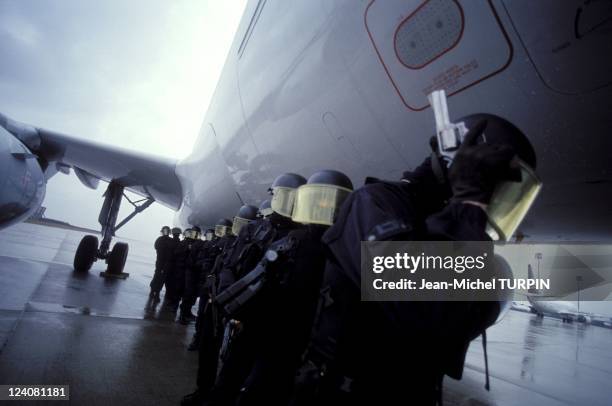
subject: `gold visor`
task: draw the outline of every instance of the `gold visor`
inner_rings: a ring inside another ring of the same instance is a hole
[[[281,187],[274,187],[272,191],[271,207],[273,211],[283,216],[287,217],[291,217],[293,209],[296,191],[297,190],[293,188]]]
[[[236,216],[235,216],[233,220],[232,233],[237,236],[240,232],[241,228],[250,222],[250,220]]]
[[[216,225],[215,228],[215,235],[218,237],[223,237],[231,233],[231,231],[230,227],[222,225]]]
[[[521,173],[521,181],[517,182],[510,181],[501,183],[495,189],[490,203],[487,208],[488,222],[486,231],[493,240],[507,240],[512,237],[524,218],[527,214],[541,189],[542,183],[533,170],[526,163],[517,158]]]
[[[293,211],[292,220],[299,223],[332,225],[336,215],[342,203],[352,191],[349,189],[337,186],[321,184],[307,184],[298,188],[295,199],[295,203]]]

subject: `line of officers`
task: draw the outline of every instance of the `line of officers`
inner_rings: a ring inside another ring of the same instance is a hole
[[[523,134],[514,125],[495,115],[473,115],[462,119],[470,129],[451,166],[447,165],[437,153],[436,141],[431,141],[432,153],[418,168],[404,173],[400,182],[370,178],[356,191],[347,175],[334,170],[321,170],[306,178],[292,172],[279,175],[269,187],[270,198],[258,207],[243,205],[232,220],[222,219],[201,238],[198,226],[185,231],[183,241],[179,241],[180,230],[165,227],[155,245],[159,255],[150,295],[156,300],[165,281],[167,306],[180,309],[179,321],[186,323],[194,319],[191,309],[199,296],[196,330],[189,349],[200,351],[195,391],[182,399],[181,405],[246,405],[441,404],[443,376],[460,379],[469,342],[482,334],[486,352],[486,328],[494,323],[501,311],[498,302],[361,302],[360,297],[360,241],[439,240],[483,241],[508,235],[507,224],[515,228],[527,212],[538,182],[533,176],[536,155]]]

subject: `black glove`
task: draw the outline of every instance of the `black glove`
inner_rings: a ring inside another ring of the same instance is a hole
[[[449,184],[443,178],[436,175],[433,169],[434,162],[438,162],[437,158],[427,157],[421,164],[412,171],[407,171],[403,173],[402,180],[410,182],[413,186],[420,203],[424,206],[426,214],[430,212],[436,212],[446,205],[452,194]]]
[[[488,121],[484,120],[476,124],[467,134],[449,169],[449,178],[453,192],[453,199],[461,201],[468,200],[488,205],[496,185],[502,181],[520,181],[521,177],[519,168],[512,161],[516,154],[514,149],[510,145],[500,144],[476,143],[484,131]]]

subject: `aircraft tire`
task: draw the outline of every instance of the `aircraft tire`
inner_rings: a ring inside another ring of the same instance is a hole
[[[99,243],[97,237],[92,235],[87,235],[82,238],[75,253],[73,265],[74,265],[74,270],[78,272],[88,272],[96,258]]]
[[[124,268],[128,254],[129,249],[129,245],[126,243],[117,242],[114,246],[107,260],[108,267],[107,268],[107,272],[111,274],[121,274]]]

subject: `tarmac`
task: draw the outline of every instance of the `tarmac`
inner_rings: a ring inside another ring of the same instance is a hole
[[[53,384],[70,385],[70,400],[49,402],[64,405],[177,405],[181,397],[195,388],[197,354],[185,350],[193,332],[193,325],[183,326],[175,321],[175,314],[164,310],[150,301],[148,295],[155,254],[151,243],[129,240],[130,250],[125,272],[131,274],[126,280],[99,277],[106,265],[99,260],[87,274],[74,273],[72,266],[73,255],[83,233],[78,231],[23,223],[0,232],[0,384]],[[490,377],[490,391],[486,392],[482,342],[479,338],[471,344],[462,381],[445,378],[444,405],[611,405],[612,399],[612,330],[579,323],[564,323],[560,320],[548,318],[541,319],[532,314],[510,311],[502,321],[488,330],[488,354]]]

